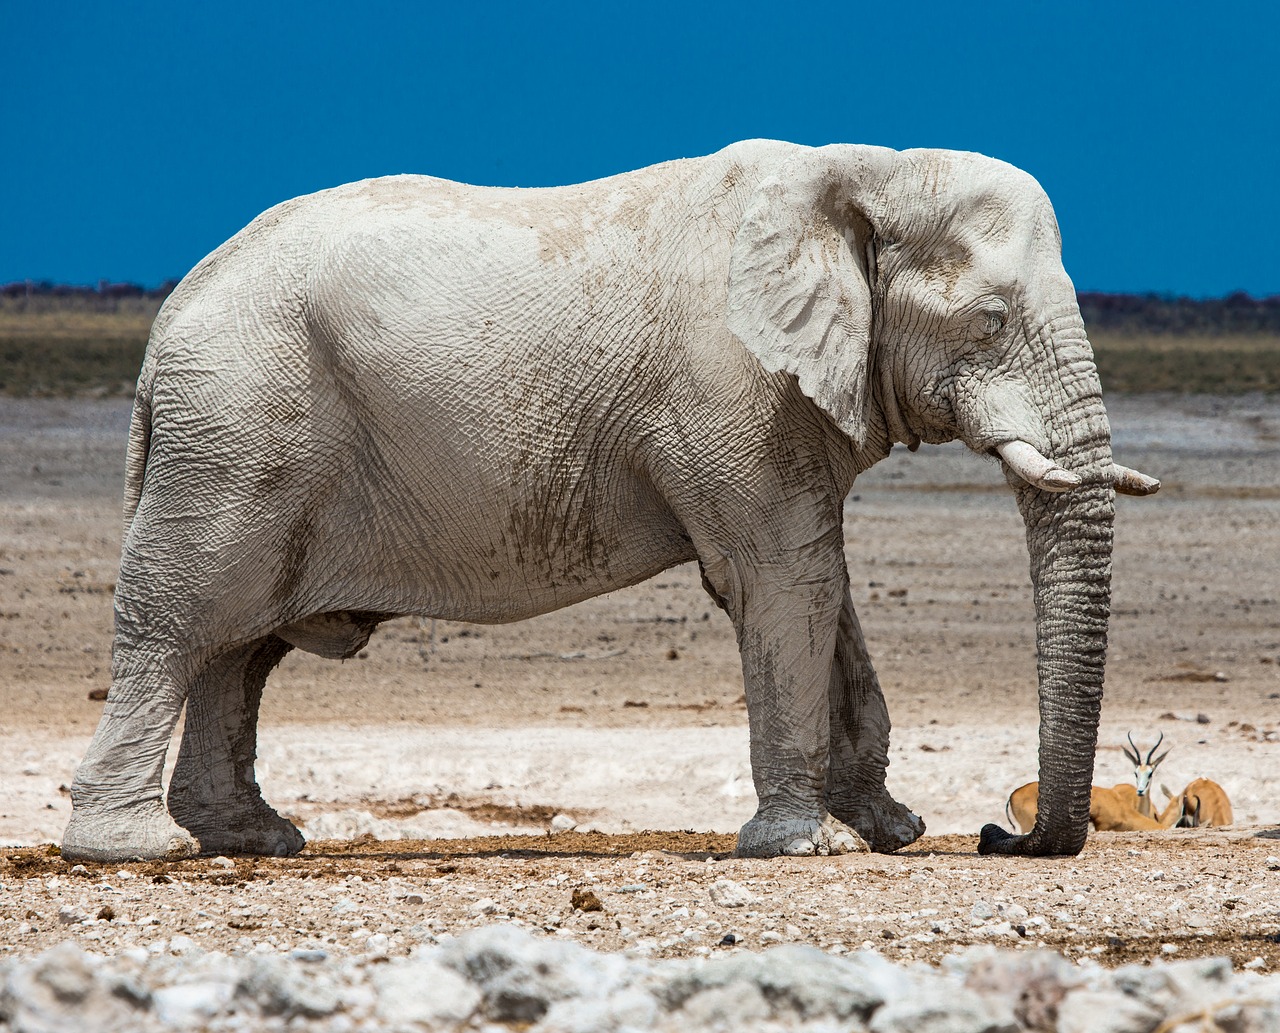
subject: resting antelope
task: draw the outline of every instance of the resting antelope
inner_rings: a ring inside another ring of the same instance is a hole
[[[1090,797],[1090,823],[1096,831],[1131,831],[1164,829],[1176,822],[1181,812],[1171,803],[1159,820],[1141,814],[1132,806],[1136,795],[1135,787],[1126,782],[1111,788],[1092,786]],[[1006,813],[1011,823],[1024,833],[1029,832],[1034,824],[1038,806],[1038,782],[1031,782],[1014,790],[1007,801]]]
[[[1156,769],[1169,753],[1168,748],[1158,757],[1152,758],[1163,739],[1163,732],[1156,743],[1147,754],[1145,760],[1141,757],[1141,751],[1132,740],[1132,734],[1128,733],[1127,737],[1132,750],[1121,747],[1128,759],[1133,763],[1138,801],[1136,809],[1147,818],[1155,818],[1157,814],[1150,799],[1151,779]]]
[[[1181,825],[1183,817],[1183,801],[1181,796],[1175,797],[1164,788],[1164,792],[1167,799],[1164,809],[1153,815],[1153,819],[1159,823],[1161,827],[1170,828]],[[1141,814],[1139,806],[1140,798],[1134,785],[1127,783],[1115,785],[1112,791],[1129,807]]]
[[[1187,785],[1178,801],[1181,805],[1185,823],[1193,827],[1205,827],[1230,825],[1233,821],[1233,812],[1226,792],[1217,782],[1204,778],[1197,778]]]

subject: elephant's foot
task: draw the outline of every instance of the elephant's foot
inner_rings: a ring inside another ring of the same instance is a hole
[[[886,790],[882,790],[870,797],[858,797],[851,805],[830,801],[830,810],[838,819],[853,827],[874,852],[890,853],[914,843],[925,831],[925,822],[908,808],[891,797]]]
[[[177,860],[199,854],[202,845],[186,830],[175,823],[158,798],[116,809],[75,807],[62,841],[61,852],[63,858],[70,861],[114,862],[134,860]]]
[[[829,815],[805,819],[768,819],[757,815],[742,827],[738,835],[735,855],[741,857],[756,857],[833,855],[869,851],[868,845],[854,829]]]
[[[218,807],[192,805],[179,794],[170,793],[170,809],[179,823],[198,838],[202,854],[251,854],[282,857],[298,853],[305,844],[305,838],[293,823],[280,815],[258,796],[232,804],[225,801]]]

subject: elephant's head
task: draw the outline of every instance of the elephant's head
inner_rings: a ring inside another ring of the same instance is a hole
[[[1114,491],[1148,495],[1159,482],[1114,464],[1099,381],[1071,282],[1062,265],[1058,227],[1049,200],[1032,177],[1006,164],[975,154],[836,145],[799,151],[757,189],[739,229],[730,264],[729,327],[770,371],[785,370],[857,445],[868,463],[885,454],[895,440],[909,447],[958,439],[980,454],[999,456],[1026,523],[1037,614],[1040,717],[1040,806],[1034,831],[1020,838],[991,826],[984,830],[982,850],[1042,854],[1079,852],[1086,836],[1106,648]]]

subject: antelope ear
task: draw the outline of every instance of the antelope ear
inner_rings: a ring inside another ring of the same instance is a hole
[[[869,387],[869,358],[873,320],[871,286],[875,277],[874,230],[860,198],[869,193],[874,159],[883,162],[888,151],[834,146],[800,151],[757,188],[739,228],[730,260],[727,315],[728,327],[770,372],[784,371],[795,376],[802,392],[820,407],[860,446],[866,438],[865,412]]]

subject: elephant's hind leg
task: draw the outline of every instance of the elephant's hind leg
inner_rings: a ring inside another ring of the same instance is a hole
[[[171,818],[163,803],[161,777],[168,745],[184,701],[183,678],[176,663],[117,648],[111,689],[93,740],[76,772],[71,791],[73,811],[62,841],[62,855],[66,860],[112,861],[160,858],[174,860],[197,854],[200,844]]]
[[[924,833],[924,821],[889,795],[885,782],[888,759],[890,722],[880,685],[869,656],[848,588],[845,590],[829,687],[830,721],[830,761],[827,773],[826,801],[832,815],[853,827],[876,852],[891,852],[912,843]]]
[[[175,819],[198,838],[203,853],[244,853],[283,856],[299,852],[305,841],[297,828],[264,801],[254,773],[258,711],[265,679],[292,646],[273,634],[225,652],[206,667],[193,684],[188,700],[186,724],[168,795],[169,811]]]

